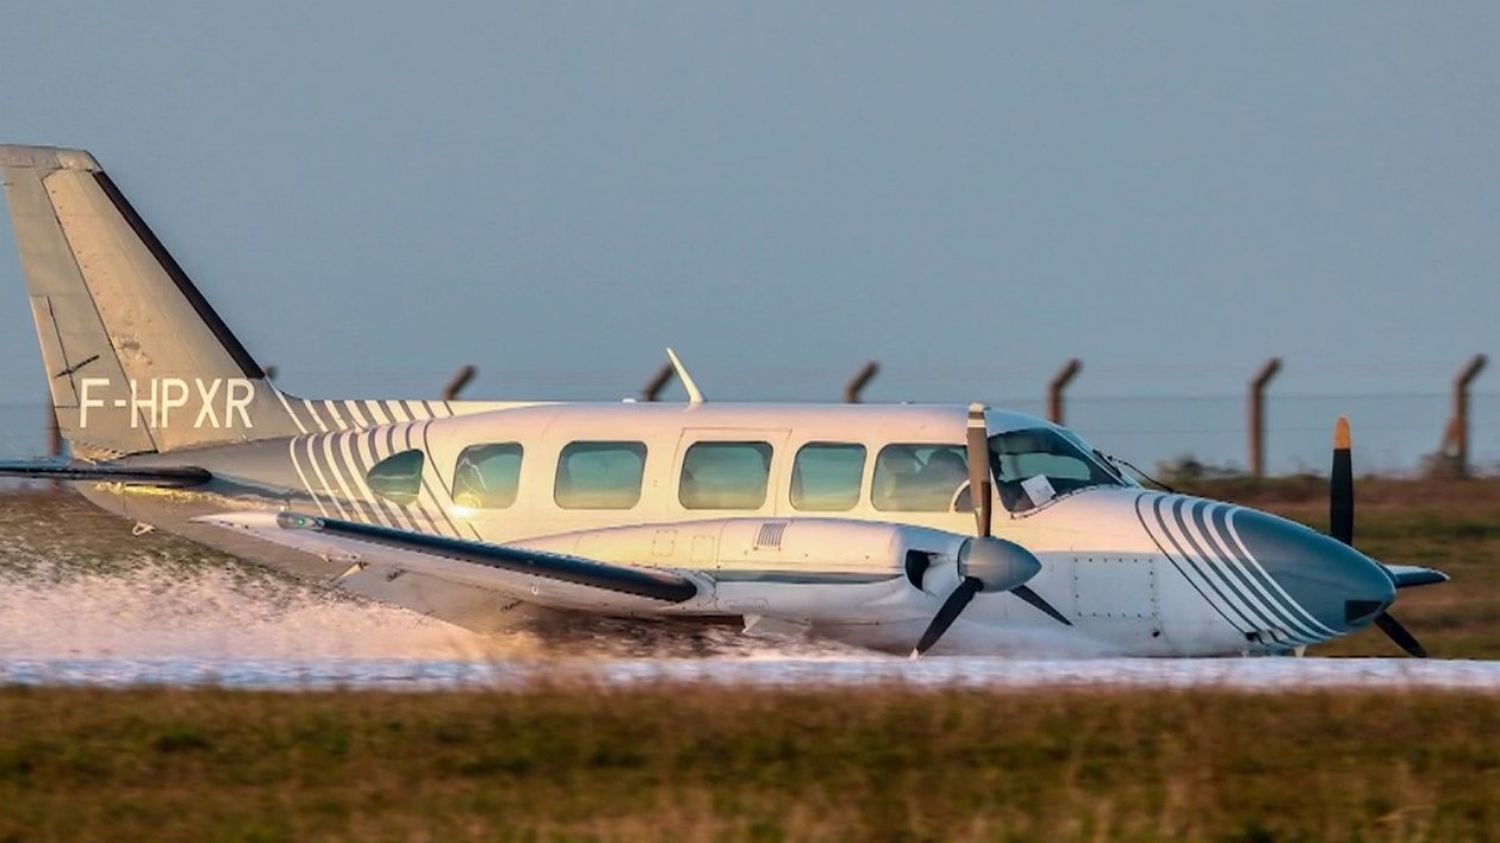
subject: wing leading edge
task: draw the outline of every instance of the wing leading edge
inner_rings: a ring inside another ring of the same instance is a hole
[[[699,596],[699,585],[684,575],[668,570],[610,564],[574,556],[510,546],[450,538],[335,519],[284,513],[248,512],[206,516],[195,520],[217,526],[247,530],[267,541],[311,552],[419,571],[443,578],[491,587],[534,602],[554,602],[526,584],[536,578],[592,592],[603,592],[670,604],[683,603]],[[576,602],[560,594],[563,603]]]

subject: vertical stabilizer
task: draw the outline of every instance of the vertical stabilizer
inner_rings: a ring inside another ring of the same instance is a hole
[[[81,456],[101,457],[289,435],[299,432],[284,403],[261,369],[96,161],[85,151],[42,147],[0,146],[0,164],[18,248],[59,426]]]

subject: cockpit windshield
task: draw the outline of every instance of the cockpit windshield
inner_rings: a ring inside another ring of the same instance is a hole
[[[1087,445],[1059,430],[1050,428],[1029,428],[993,435],[989,439],[991,465],[1002,504],[1011,512],[1023,512],[1043,505],[1057,497],[1090,487],[1131,485],[1092,452]]]

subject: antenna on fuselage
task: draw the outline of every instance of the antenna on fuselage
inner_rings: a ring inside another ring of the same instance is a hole
[[[673,349],[668,346],[666,353],[678,378],[688,394],[688,404],[700,404],[704,402],[704,396],[680,359]]]

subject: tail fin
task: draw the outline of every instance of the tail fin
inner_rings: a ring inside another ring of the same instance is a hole
[[[59,426],[80,456],[102,457],[290,435],[298,432],[285,402],[255,362],[91,155],[80,150],[0,145],[0,163],[18,247]]]

